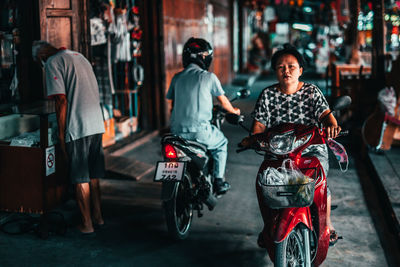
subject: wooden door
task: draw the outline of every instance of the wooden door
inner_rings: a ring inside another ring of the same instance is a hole
[[[72,50],[81,52],[83,54],[88,57],[89,53],[89,40],[88,36],[89,32],[87,10],[88,0],[39,0],[40,24],[40,31],[41,39],[46,41],[52,44],[56,47],[65,47]]]

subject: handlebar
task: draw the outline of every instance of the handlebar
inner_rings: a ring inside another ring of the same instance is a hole
[[[345,136],[349,135],[349,130],[344,130],[342,131],[338,134],[336,138],[343,136]],[[323,137],[326,138],[327,138],[327,134],[325,130],[323,132]]]
[[[349,130],[344,130],[346,131],[341,131],[338,135],[338,137],[342,136],[346,136],[349,135]]]
[[[226,110],[222,107],[219,105],[214,105],[214,109],[219,112],[226,113],[227,113],[227,110]]]

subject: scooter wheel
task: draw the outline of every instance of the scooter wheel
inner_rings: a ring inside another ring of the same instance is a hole
[[[304,243],[302,235],[300,230],[297,226],[296,228],[292,230],[286,238],[281,242],[276,245],[275,254],[275,265],[273,265],[277,267],[296,266],[304,266],[305,260],[304,247]]]

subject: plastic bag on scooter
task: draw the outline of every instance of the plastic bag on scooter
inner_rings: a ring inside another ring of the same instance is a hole
[[[314,194],[315,181],[309,177],[305,176],[297,167],[292,160],[288,159],[283,162],[281,167],[277,168],[269,167],[261,174],[257,177],[257,182],[263,194],[265,204],[274,209],[292,207],[303,207],[311,205],[313,200]]]

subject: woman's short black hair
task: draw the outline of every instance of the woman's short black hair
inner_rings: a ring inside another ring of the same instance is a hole
[[[271,62],[271,66],[272,70],[275,70],[278,59],[284,55],[288,55],[288,54],[292,55],[296,58],[298,62],[300,67],[304,69],[304,61],[303,56],[299,53],[295,47],[288,43],[287,43],[283,45],[283,49],[281,49],[275,52],[272,57]]]

